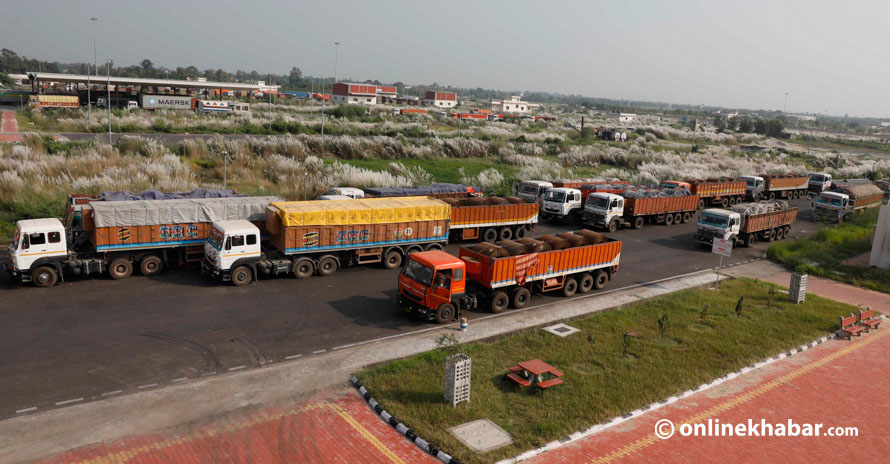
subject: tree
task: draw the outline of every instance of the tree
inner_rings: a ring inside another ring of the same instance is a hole
[[[723,114],[718,113],[714,117],[713,124],[719,134],[725,131],[727,127],[727,118]]]
[[[144,59],[140,61],[140,65],[142,69],[140,74],[144,77],[154,77],[154,65],[152,61],[148,59]]]
[[[295,87],[304,85],[303,84],[302,71],[296,67],[292,67],[290,71],[288,81],[291,86]]]
[[[751,117],[747,116],[742,116],[739,120],[739,131],[748,133],[754,131],[754,121]]]
[[[727,128],[730,130],[734,131],[738,131],[739,129],[739,125],[740,119],[738,116],[734,116],[736,117],[729,118],[727,122]]]

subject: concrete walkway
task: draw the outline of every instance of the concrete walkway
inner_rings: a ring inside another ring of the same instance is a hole
[[[18,133],[18,129],[17,122],[14,110],[8,110],[4,109],[0,110],[0,114],[2,114],[2,120],[0,120],[0,142],[19,142],[23,140],[22,135]]]

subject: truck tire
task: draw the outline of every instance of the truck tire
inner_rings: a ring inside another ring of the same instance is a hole
[[[589,273],[585,273],[579,276],[578,293],[584,294],[588,292],[593,289],[595,281],[594,277]]]
[[[387,269],[396,269],[400,267],[402,263],[402,256],[398,249],[391,249],[386,252],[384,259],[384,267]]]
[[[772,242],[770,241],[774,241],[776,237],[776,230],[774,229],[772,229],[765,233],[767,234],[766,240]]]
[[[151,255],[143,258],[140,264],[140,270],[143,276],[151,276],[159,274],[163,268],[163,263],[161,259],[157,256]]]
[[[32,272],[32,280],[35,286],[43,288],[47,287],[51,287],[55,285],[58,279],[58,275],[56,269],[51,266],[40,266]]]
[[[494,228],[488,228],[483,231],[482,236],[482,241],[486,242],[493,243],[497,240],[498,236],[497,230]]]
[[[690,212],[685,212],[687,213],[683,213],[683,216],[682,223],[686,223],[691,219],[692,215],[692,213]]]
[[[667,214],[664,218],[664,222],[663,220],[664,225],[669,226],[673,224],[674,216],[671,214]]]
[[[235,268],[232,272],[232,283],[236,286],[242,286],[250,283],[252,279],[252,273],[251,269],[247,266],[242,265]]]
[[[704,199],[700,199],[698,203],[698,209],[700,210],[705,208],[706,204]]]
[[[531,292],[527,288],[523,287],[517,287],[512,293],[511,303],[513,308],[517,309],[521,309],[527,306],[531,298]]]
[[[777,227],[776,230],[776,240],[780,240],[784,239],[784,227]]]
[[[752,195],[752,199],[754,202],[758,202],[761,200],[762,196],[763,195],[759,194],[760,193]]]
[[[509,227],[504,227],[499,230],[498,236],[499,240],[503,241],[505,240],[509,240],[513,237],[513,232],[511,228]]]
[[[617,218],[612,218],[608,224],[608,228],[609,232],[613,233],[617,231],[619,226]]]
[[[754,246],[757,240],[756,238],[756,234],[751,234],[747,235],[744,240],[744,242],[745,246],[749,248]]]
[[[295,277],[299,279],[303,279],[311,277],[315,272],[315,264],[311,259],[307,258],[300,258],[294,265],[294,273]]]
[[[594,278],[594,289],[600,290],[604,288],[608,284],[609,278],[607,273],[602,270],[598,270]]]
[[[444,303],[439,306],[435,312],[435,318],[436,322],[440,324],[444,324],[449,322],[453,320],[455,316],[455,309],[453,305],[448,303]]]
[[[318,263],[317,268],[317,272],[319,276],[328,276],[334,274],[338,270],[339,266],[335,257],[328,255],[321,258]]]
[[[411,246],[413,247],[409,247],[406,252],[406,255],[410,255],[414,253],[421,252],[423,251],[423,248],[419,246]]]
[[[772,201],[773,199],[774,201],[776,197],[776,193],[774,192],[770,192],[768,196],[768,199]]]
[[[582,210],[575,209],[569,214],[566,219],[569,225],[579,225],[582,221]]]
[[[784,236],[786,239],[790,237],[791,227],[790,225],[787,225],[783,227],[784,231]]]
[[[495,291],[490,297],[489,305],[492,313],[500,313],[507,309],[509,303],[509,299],[506,293],[499,291]]]
[[[728,207],[730,203],[728,198],[724,197],[721,201],[721,205],[723,208],[727,208]]]
[[[116,280],[126,279],[132,275],[133,267],[132,263],[129,259],[123,258],[117,258],[112,260],[108,268],[110,276]]]
[[[676,213],[674,216],[674,222],[675,224],[679,224],[683,222],[683,217],[682,213]]]
[[[564,283],[563,288],[563,296],[568,297],[574,296],[577,292],[578,288],[578,283],[576,279],[572,277],[567,277]]]
[[[426,246],[426,251],[443,251],[443,248],[441,244],[437,243],[431,243]]]
[[[634,229],[640,229],[644,226],[645,222],[645,219],[641,216],[639,216],[634,219],[633,226]]]
[[[515,230],[513,235],[515,240],[516,239],[520,239],[525,237],[527,233],[527,229],[523,226],[517,226]]]

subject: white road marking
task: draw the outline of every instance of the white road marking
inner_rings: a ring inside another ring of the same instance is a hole
[[[246,365],[240,365],[238,366],[232,367],[227,370],[231,371],[235,371],[243,369],[247,368],[246,367]]]
[[[297,359],[296,358],[302,357],[302,354],[297,354],[293,355],[287,356],[286,355],[285,360]]]
[[[36,407],[29,407],[31,408],[26,408],[18,410],[16,410],[16,414],[20,414],[36,410],[38,408]]]
[[[322,350],[313,351],[312,353],[314,354],[318,354],[323,353],[327,351],[326,349],[322,349]]]
[[[79,398],[78,398],[56,402],[55,405],[59,406],[72,403],[83,401],[84,399],[85,398],[81,397]]]
[[[216,371],[212,371],[210,372],[209,372],[201,374],[201,377],[212,376],[212,375],[216,375],[217,373]]]
[[[148,384],[142,385],[137,387],[137,389],[142,389],[155,387],[159,384],[155,383],[150,383],[152,384]]]
[[[113,390],[115,391],[106,392],[101,394],[102,397],[110,396],[122,393],[122,390]]]
[[[183,377],[175,379],[174,379],[170,382],[172,383],[176,383],[184,381],[188,379],[187,377]]]

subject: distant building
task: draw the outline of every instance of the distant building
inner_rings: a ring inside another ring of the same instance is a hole
[[[525,102],[521,100],[521,96],[511,96],[507,99],[503,100],[490,100],[490,106],[492,111],[498,113],[517,113],[521,114],[528,113],[540,105]]]
[[[456,94],[451,92],[426,91],[423,103],[428,106],[434,106],[444,108],[451,108],[457,106]]]
[[[27,74],[8,74],[8,77],[12,80],[15,87],[30,87],[31,83],[30,84],[30,79]]]
[[[890,127],[890,122],[883,121],[879,124],[883,127]]]
[[[374,85],[351,83],[335,83],[333,86],[332,96],[331,100],[336,103],[371,105],[377,104],[378,87]]]
[[[397,98],[397,88],[394,86],[377,86],[377,102],[378,104],[395,102]]]
[[[815,121],[816,117],[812,115],[790,114],[789,113],[788,117],[797,119],[801,121]]]
[[[620,113],[619,116],[619,122],[624,123],[632,122],[636,119],[637,115],[632,113]]]

